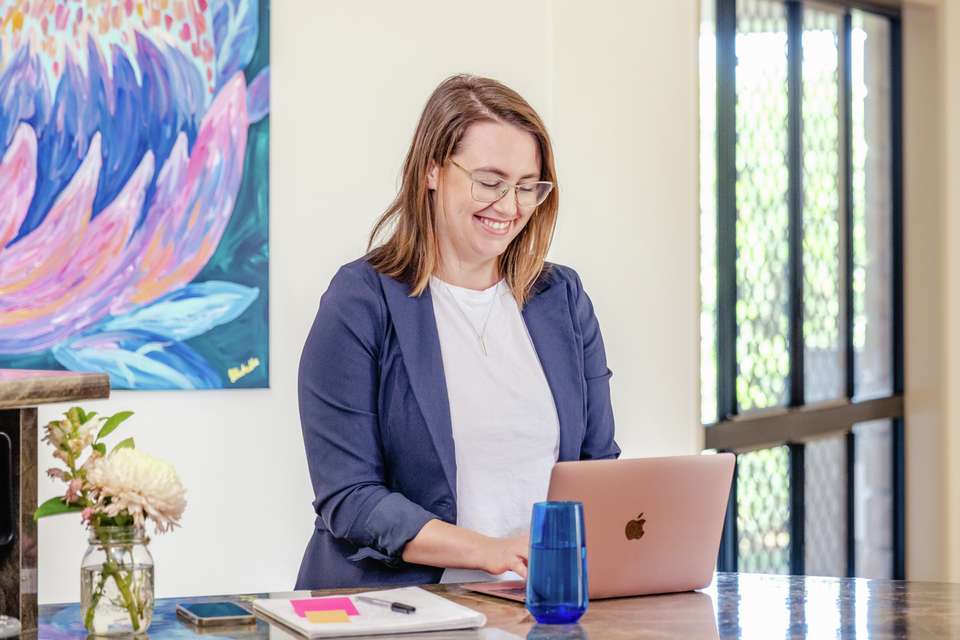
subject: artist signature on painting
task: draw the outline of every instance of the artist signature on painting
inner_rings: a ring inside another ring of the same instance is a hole
[[[236,367],[230,367],[227,372],[230,382],[234,383],[254,370],[260,365],[260,360],[256,357],[251,357],[250,359]]]

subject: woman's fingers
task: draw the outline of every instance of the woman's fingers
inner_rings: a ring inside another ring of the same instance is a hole
[[[517,538],[513,547],[515,553],[525,561],[529,554],[529,536],[524,535]]]
[[[513,564],[511,570],[518,574],[524,581],[527,577],[527,566],[525,562],[522,558],[518,558]]]

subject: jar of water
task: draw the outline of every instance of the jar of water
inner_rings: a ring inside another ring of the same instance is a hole
[[[91,527],[89,545],[81,564],[81,613],[83,624],[90,634],[105,636],[144,634],[150,625],[154,606],[154,562],[148,547],[149,541],[141,527]]]

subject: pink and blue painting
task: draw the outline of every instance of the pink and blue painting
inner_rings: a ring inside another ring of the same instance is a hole
[[[200,389],[268,386],[269,0],[0,0],[0,368],[59,369],[108,373],[114,389]]]

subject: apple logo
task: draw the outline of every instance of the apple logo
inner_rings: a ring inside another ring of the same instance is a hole
[[[643,517],[643,512],[637,518],[628,522],[625,529],[625,533],[628,540],[639,539],[644,535],[644,530],[643,528],[646,521]]]

